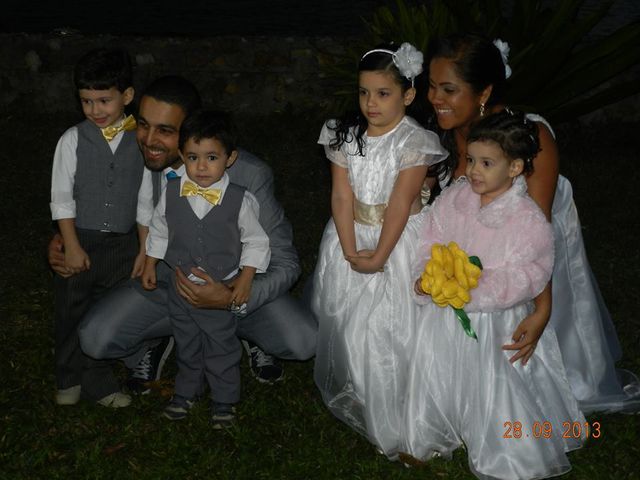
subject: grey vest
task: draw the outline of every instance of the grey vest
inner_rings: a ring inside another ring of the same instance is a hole
[[[215,281],[220,281],[238,268],[241,252],[240,232],[238,226],[238,217],[246,189],[234,184],[228,184],[222,203],[212,208],[206,216],[199,220],[190,206],[186,197],[179,197],[180,179],[172,179],[168,181],[166,193],[166,218],[169,231],[167,251],[165,255],[165,261],[174,268],[178,267],[188,276],[192,267],[202,267]]]
[[[135,226],[136,220],[138,192],[142,181],[144,162],[135,138],[135,131],[125,131],[116,151],[112,153],[107,141],[103,137],[99,128],[86,119],[78,125],[77,168],[75,176],[73,197],[76,203],[76,228],[124,233],[129,231]]]

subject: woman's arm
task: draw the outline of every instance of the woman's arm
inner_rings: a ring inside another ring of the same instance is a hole
[[[363,273],[373,273],[379,271],[384,265],[395,246],[405,227],[409,216],[412,203],[419,193],[427,171],[428,166],[418,166],[402,170],[398,175],[385,212],[382,230],[376,249],[372,256],[368,257],[357,256],[349,259],[354,270]]]
[[[336,227],[341,246],[345,257],[356,255],[356,247],[354,223],[354,195],[348,180],[348,170],[331,162],[332,183],[331,204],[332,214]]]
[[[548,221],[551,221],[551,213],[559,171],[559,157],[556,142],[548,128],[542,123],[538,122],[540,146],[541,150],[534,160],[534,173],[527,178],[528,193],[543,211]],[[515,343],[502,346],[506,350],[518,350],[510,359],[512,363],[522,358],[522,365],[526,364],[533,353],[536,345],[550,318],[552,301],[551,284],[549,283],[542,292],[534,299],[535,311],[523,319],[514,332],[512,338]]]
[[[543,211],[548,221],[551,221],[551,211],[557,183],[559,172],[559,157],[556,143],[549,129],[543,123],[538,123],[539,131],[539,137],[541,150],[533,161],[534,172],[527,177],[527,181],[528,193]]]
[[[512,335],[512,339],[514,343],[502,345],[503,350],[517,350],[514,355],[510,358],[510,362],[513,363],[521,359],[524,366],[533,354],[538,341],[544,330],[550,318],[552,298],[551,289],[551,283],[549,282],[541,293],[534,300],[536,310],[522,320]]]

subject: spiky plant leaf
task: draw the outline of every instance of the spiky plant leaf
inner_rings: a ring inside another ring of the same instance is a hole
[[[582,115],[596,111],[604,105],[611,105],[631,96],[638,93],[637,79],[629,81],[612,84],[610,88],[605,89],[585,99],[575,102],[570,102],[552,109],[552,115],[555,120],[559,122],[572,120]]]
[[[509,43],[511,50],[509,62],[513,72],[509,80],[508,103],[542,113],[554,122],[572,112],[588,113],[589,109],[601,108],[607,102],[640,92],[640,82],[625,84],[624,88],[609,92],[617,88],[617,84],[609,84],[612,78],[627,71],[640,61],[640,27],[636,21],[601,39],[589,38],[593,29],[607,14],[614,2],[610,0],[602,2],[595,11],[587,15],[580,15],[585,0],[559,0],[551,5],[540,0],[520,0],[508,3],[502,0],[441,0],[408,2],[397,0],[395,8],[381,7],[364,23],[369,33],[364,40],[349,50],[351,57],[348,69],[334,69],[348,82],[349,88],[339,88],[340,92],[355,92],[355,65],[362,52],[378,43],[391,40],[397,43],[408,41],[425,51],[432,38],[456,31],[479,32],[490,38],[499,38]]]

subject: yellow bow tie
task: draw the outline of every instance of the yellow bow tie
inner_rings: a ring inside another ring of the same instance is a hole
[[[221,189],[211,189],[203,188],[192,182],[187,181],[184,184],[180,193],[180,196],[192,196],[199,195],[201,196],[214,206],[218,204],[220,199],[221,193]]]
[[[104,137],[107,141],[111,141],[120,131],[130,131],[136,129],[136,121],[132,115],[129,115],[123,120],[119,126],[109,126],[101,129],[102,133]]]

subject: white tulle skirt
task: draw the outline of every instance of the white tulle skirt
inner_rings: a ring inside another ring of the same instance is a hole
[[[420,308],[413,335],[416,347],[408,375],[402,451],[423,462],[437,455],[450,458],[454,450],[462,446],[467,450],[470,469],[479,478],[523,479],[544,478],[564,473],[571,468],[565,452],[580,447],[586,435],[585,420],[570,389],[553,329],[545,332],[539,341],[534,354],[527,365],[508,362],[513,352],[500,349],[503,344],[510,343],[513,331],[530,310],[530,306],[522,305],[503,312],[469,314],[472,326],[478,335],[478,341],[467,336],[451,308],[443,309],[429,303]],[[567,435],[566,431],[575,421],[580,427]]]
[[[313,279],[312,308],[319,322],[318,343],[314,377],[324,401],[333,414],[366,437],[391,459],[396,457],[399,443],[409,363],[413,349],[413,324],[417,307],[411,296],[413,284],[411,262],[416,256],[415,249],[423,214],[411,216],[383,271],[375,274],[361,274],[353,271],[344,259],[334,223],[329,221],[322,238],[319,257]],[[357,249],[376,249],[381,228],[356,224]]]
[[[585,414],[595,411],[632,413],[640,411],[640,380],[632,372],[615,368],[615,362],[621,358],[621,350],[614,326],[588,262],[571,185],[567,179],[560,175],[552,210],[552,216],[555,239],[555,262],[552,280],[553,300],[552,313],[549,325],[555,330],[567,375],[573,392]]]

